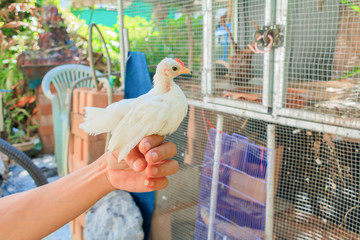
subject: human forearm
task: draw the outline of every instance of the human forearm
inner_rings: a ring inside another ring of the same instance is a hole
[[[1,239],[40,239],[62,226],[79,215],[90,207],[102,197],[114,189],[109,182],[106,175],[106,161],[100,159],[98,161],[54,182],[27,192],[16,194],[0,199],[0,233]]]
[[[176,173],[178,169],[178,163],[174,160],[167,159],[176,155],[176,146],[170,142],[163,143],[163,138],[156,135],[146,137],[120,162],[117,161],[118,157],[112,153],[106,153],[93,163],[66,176],[54,182],[38,188],[25,192],[13,195],[0,199],[0,238],[13,240],[20,239],[40,239],[62,226],[82,213],[89,208],[102,197],[113,190],[118,189],[134,192],[144,192],[162,189],[166,187],[168,183],[167,176]]]

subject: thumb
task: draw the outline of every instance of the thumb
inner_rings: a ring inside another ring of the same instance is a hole
[[[137,147],[134,147],[124,159],[120,160],[120,163],[118,160],[119,152],[121,151],[117,150],[115,151],[110,154],[111,156],[109,159],[108,164],[111,169],[131,169],[138,172],[142,171],[146,168],[147,164],[147,163],[144,157],[140,152]]]

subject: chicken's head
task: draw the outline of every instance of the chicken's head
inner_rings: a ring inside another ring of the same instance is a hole
[[[171,58],[165,58],[158,64],[156,72],[163,75],[168,78],[174,78],[179,75],[182,74],[189,74],[191,73],[189,69],[186,68],[184,64],[180,59],[176,58],[175,60]]]

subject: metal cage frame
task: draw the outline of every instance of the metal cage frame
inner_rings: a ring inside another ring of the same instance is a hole
[[[201,75],[201,88],[202,100],[194,99],[188,99],[189,105],[217,112],[217,129],[221,131],[223,127],[223,113],[260,120],[269,123],[267,131],[267,145],[268,149],[275,150],[275,124],[279,124],[287,126],[315,131],[328,133],[360,140],[360,120],[345,119],[328,114],[324,114],[303,110],[292,109],[284,107],[286,99],[286,90],[285,86],[286,82],[285,75],[286,70],[285,61],[287,46],[286,28],[287,24],[288,0],[274,1],[276,0],[265,0],[265,20],[264,25],[279,25],[284,27],[284,40],[282,45],[265,54],[263,58],[263,77],[262,100],[261,104],[252,103],[244,101],[226,99],[213,96],[213,71],[214,55],[212,50],[214,45],[213,38],[214,34],[213,21],[213,0],[202,0],[203,28],[203,61]],[[273,215],[274,193],[273,175],[269,175],[267,180],[270,182],[267,189],[267,204],[265,233],[266,239],[272,239],[273,231]],[[214,209],[216,202],[216,164],[214,164],[214,181],[212,185],[211,196],[212,194],[211,202],[209,232],[213,231],[211,225],[214,218]],[[219,157],[219,146],[221,150],[221,133],[218,133],[215,148],[215,156]],[[269,171],[275,173],[271,170],[273,166],[273,156],[269,156],[270,162]],[[120,16],[123,16],[121,12],[122,1],[118,0]],[[120,30],[124,26],[122,17],[119,21]],[[123,39],[120,39],[122,52],[125,47]],[[121,57],[122,69],[125,64],[125,58]],[[213,238],[212,234],[209,234],[209,239]],[[237,6],[238,0],[235,0],[235,5]]]

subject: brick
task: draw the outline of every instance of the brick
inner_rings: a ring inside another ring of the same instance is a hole
[[[50,90],[53,94],[54,93],[56,92],[56,88],[55,88],[54,84],[50,84]]]
[[[69,172],[72,172],[84,167],[88,164],[85,163],[85,161],[83,161],[75,156],[74,154],[70,154],[69,157]]]
[[[43,144],[42,148],[42,152],[45,154],[53,154],[55,149],[55,144]]]
[[[80,161],[83,159],[82,152],[82,147],[83,141],[80,137],[76,136],[74,138],[74,158]]]
[[[84,167],[87,165],[85,162],[75,158],[75,156],[73,160],[73,165],[74,171],[75,171]]]
[[[88,142],[84,141],[83,144],[83,158],[88,165],[97,159],[103,154],[104,154],[105,148],[105,141],[103,140],[98,140],[100,141],[92,142]]]
[[[119,90],[114,90],[113,95],[113,102],[117,102],[123,99],[124,99],[124,92]]]
[[[70,154],[69,152],[68,157],[68,165],[69,173],[73,172],[74,170],[74,165],[73,167],[74,163],[73,154]]]
[[[82,213],[81,215],[76,218],[76,219],[81,226],[84,227],[85,225],[85,223],[86,213]]]
[[[50,134],[52,135],[41,135],[41,137],[40,137],[43,144],[44,145],[54,145],[55,141],[54,140],[54,135]]]
[[[84,122],[84,116],[78,113],[71,113],[71,133],[81,138],[86,141],[96,141],[100,138],[97,136],[93,136],[86,133],[86,132],[79,128],[79,125]]]
[[[43,94],[42,87],[41,85],[35,90],[37,94]],[[50,84],[50,90],[52,93],[56,92],[56,88],[55,88],[54,84]]]
[[[70,225],[70,230],[72,234],[71,240],[83,240],[84,238],[83,233],[85,225],[85,220],[86,214],[84,213],[78,217],[73,220]]]
[[[69,173],[73,172],[74,170],[75,172],[75,168],[74,164],[75,166],[74,158],[74,154],[69,154],[68,158],[69,164]]]
[[[46,126],[41,126],[40,124],[39,131],[40,135],[50,135],[54,134],[53,130],[53,126],[52,125]]]
[[[52,115],[44,115],[40,114],[39,124],[42,126],[49,126],[51,125],[52,127],[53,123],[53,119]]]
[[[43,116],[48,115],[52,115],[52,106],[49,102],[49,104],[38,104],[38,106],[37,106],[39,114]]]
[[[100,140],[104,140],[105,142],[107,134],[108,133],[104,133],[97,135],[99,141]]]
[[[108,97],[106,93],[107,92],[101,91],[92,90],[87,93],[87,95],[86,106],[95,107],[106,108],[104,107],[108,106]]]
[[[85,114],[84,113],[84,109],[83,109],[86,105],[86,97],[88,92],[91,91],[91,88],[88,88],[84,87],[82,88],[78,88],[74,89],[72,103],[72,112]]]
[[[84,107],[87,106],[86,100],[87,102],[87,96],[88,90],[82,89],[81,90],[79,93],[79,113],[81,114],[85,114],[85,110]]]
[[[79,113],[79,93],[80,95],[79,89],[74,89],[73,93],[72,106],[72,112],[77,113]]]
[[[74,220],[70,222],[70,231],[73,232],[75,231],[75,221]]]
[[[69,145],[68,154],[74,154],[74,139],[75,135],[71,133],[69,135]]]
[[[51,104],[51,100],[47,98],[44,94],[41,94],[37,95],[37,100],[36,100],[38,105],[41,104]]]
[[[87,95],[87,101],[86,106],[97,107],[104,108],[108,106],[108,97],[105,89],[103,89],[99,91],[93,90],[89,91]],[[117,90],[113,92],[113,102],[116,102],[122,100],[124,97],[124,93],[118,90]]]
[[[78,240],[82,240],[83,238],[83,226],[82,228],[81,224],[78,223],[78,220],[75,220],[75,239]]]

